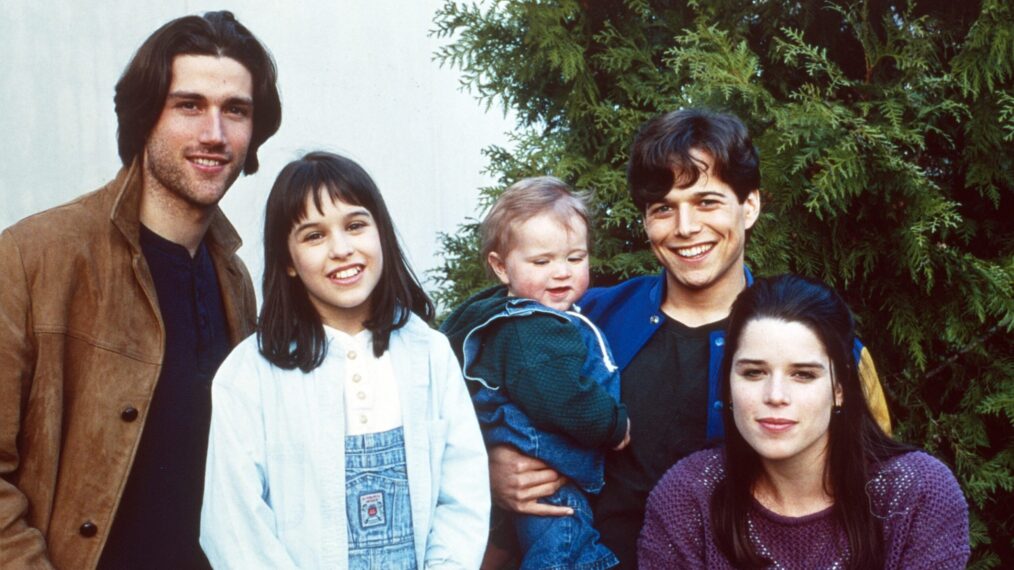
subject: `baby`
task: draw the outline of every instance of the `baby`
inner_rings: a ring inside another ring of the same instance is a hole
[[[509,443],[528,456],[539,458],[571,481],[543,502],[572,508],[574,515],[561,517],[514,515],[514,524],[523,557],[521,568],[608,568],[619,563],[613,553],[600,543],[586,493],[598,493],[603,485],[604,451],[622,449],[629,441],[629,419],[619,399],[619,373],[602,333],[573,305],[589,287],[588,218],[586,206],[561,180],[551,177],[526,178],[509,187],[494,205],[482,224],[483,254],[492,272],[503,284],[478,293],[457,308],[442,326],[462,363],[465,378],[472,382],[473,400],[487,447]]]

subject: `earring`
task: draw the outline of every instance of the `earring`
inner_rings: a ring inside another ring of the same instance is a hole
[[[842,407],[838,405],[834,405],[833,408],[833,414],[836,415],[840,415],[842,410]]]
[[[727,410],[730,410],[730,412],[733,408],[733,404],[730,400],[726,405]]]

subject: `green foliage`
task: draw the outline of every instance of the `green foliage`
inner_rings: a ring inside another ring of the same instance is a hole
[[[462,71],[462,85],[488,105],[504,104],[519,120],[511,147],[487,150],[497,185],[483,190],[484,207],[508,184],[523,176],[551,173],[590,193],[595,219],[595,280],[599,285],[658,270],[641,231],[640,216],[627,196],[624,169],[632,134],[649,117],[680,107],[707,107],[736,113],[748,123],[761,156],[764,212],[751,237],[747,261],[763,275],[791,271],[819,278],[840,289],[853,308],[882,375],[901,437],[934,453],[953,466],[972,507],[973,568],[1014,567],[1014,521],[1010,509],[1014,488],[1014,237],[1014,9],[1009,1],[754,1],[666,2],[659,0],[513,0],[471,5],[448,1],[436,16],[436,35],[449,39],[435,58]],[[449,308],[484,284],[473,224],[444,239],[445,265],[435,275],[444,284],[439,299]]]

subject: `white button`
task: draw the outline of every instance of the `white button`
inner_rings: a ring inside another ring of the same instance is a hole
[[[360,382],[362,379],[361,375],[357,373],[352,375],[352,380],[355,384],[356,383]]]
[[[660,321],[660,317],[657,315],[651,315],[650,320],[651,324],[658,324]]]
[[[359,419],[360,423],[362,424],[366,424],[368,421],[368,417],[365,415],[361,415]]]
[[[361,391],[357,393],[357,398],[361,400],[365,399],[366,397],[366,396],[365,392]]]
[[[351,360],[354,360],[357,356],[356,352],[353,350],[349,350],[347,353],[347,358]]]

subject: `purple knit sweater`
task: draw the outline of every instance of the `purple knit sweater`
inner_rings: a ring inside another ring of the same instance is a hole
[[[883,520],[886,560],[885,569],[963,569],[970,553],[967,504],[955,478],[946,466],[930,455],[920,452],[909,452],[880,464],[866,487],[873,513]],[[709,515],[712,492],[725,475],[722,450],[711,449],[695,453],[680,461],[665,474],[649,496],[644,524],[638,543],[638,559],[640,569],[729,569],[734,568],[717,548]],[[836,523],[831,509],[796,518],[778,515],[754,501],[749,517],[750,536],[758,552],[775,562],[770,568],[787,569],[818,569],[843,568],[848,555],[846,535]]]

